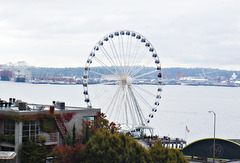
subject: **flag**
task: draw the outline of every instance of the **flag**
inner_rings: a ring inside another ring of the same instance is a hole
[[[190,131],[186,125],[186,130],[189,134]]]

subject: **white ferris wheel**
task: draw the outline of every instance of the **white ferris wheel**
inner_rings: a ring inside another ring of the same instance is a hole
[[[89,54],[86,64],[83,79],[83,92],[88,108],[95,107],[94,102],[96,98],[100,99],[101,106],[102,110],[106,115],[110,122],[120,123],[124,131],[125,130],[131,130],[151,128],[149,124],[154,115],[158,109],[161,97],[162,85],[162,79],[161,66],[158,54],[151,43],[143,36],[137,32],[126,30],[122,30],[113,32],[106,35],[97,42]],[[96,94],[97,89],[101,90],[101,93]]]

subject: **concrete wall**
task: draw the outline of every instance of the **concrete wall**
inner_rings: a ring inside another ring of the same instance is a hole
[[[75,124],[76,130],[76,134],[77,136],[81,134],[83,119],[85,117],[96,117],[98,112],[102,111],[99,109],[86,109],[88,110],[84,110],[76,112],[75,111],[76,115],[74,115],[70,122],[65,123],[65,125],[67,128],[69,133],[72,134],[73,125]]]

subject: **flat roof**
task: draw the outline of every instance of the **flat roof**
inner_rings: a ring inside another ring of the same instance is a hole
[[[101,109],[99,108],[78,107],[74,106],[65,106],[65,102],[57,101],[53,101],[53,103],[52,105],[40,104],[30,103],[24,102],[20,100],[14,100],[13,102],[11,97],[8,103],[0,98],[0,113],[5,114],[37,114],[39,113],[44,114],[49,113],[51,107],[54,107],[54,112],[57,113],[66,113],[73,112],[78,113],[76,112],[91,111],[89,112],[93,111],[93,112],[97,111],[101,111]]]
[[[44,108],[40,109],[35,109],[37,108],[24,110],[19,110],[18,107],[4,108],[0,108],[0,114],[37,114],[41,113],[42,114],[46,114],[50,112],[50,106],[44,106]],[[99,111],[100,113],[101,109],[99,108],[91,108],[75,107],[65,107],[65,109],[61,109],[55,108],[54,111],[56,113],[68,113],[75,112],[75,113],[87,111]]]

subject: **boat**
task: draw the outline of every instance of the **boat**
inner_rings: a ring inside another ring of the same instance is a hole
[[[20,75],[16,77],[15,77],[14,81],[17,82],[26,82],[26,77],[24,76],[20,76]]]
[[[2,81],[10,81],[12,76],[12,71],[10,70],[2,70],[0,73],[1,82]]]

